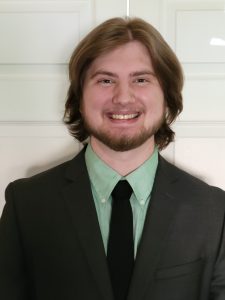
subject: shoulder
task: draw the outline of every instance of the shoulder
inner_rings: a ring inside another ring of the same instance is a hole
[[[85,167],[83,150],[72,159],[56,166],[43,172],[37,174],[31,177],[18,179],[8,185],[6,189],[6,200],[8,195],[15,193],[19,195],[21,194],[26,195],[33,193],[33,197],[35,197],[35,193],[39,194],[43,192],[48,193],[56,191],[64,186],[68,181],[67,174],[72,172],[76,175],[77,170]]]
[[[164,173],[164,175],[172,180],[177,189],[180,189],[180,193],[184,195],[185,193],[189,195],[202,195],[202,197],[206,197],[207,198],[211,197],[216,198],[214,197],[221,199],[225,204],[225,191],[215,186],[213,186],[207,183],[203,180],[172,164],[160,156],[159,163],[159,169],[161,170],[160,173]]]

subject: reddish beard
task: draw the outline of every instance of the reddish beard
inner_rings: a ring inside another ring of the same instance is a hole
[[[108,147],[115,151],[121,152],[126,151],[128,151],[137,148],[143,144],[149,139],[153,137],[157,132],[163,123],[165,118],[164,114],[154,125],[148,128],[143,127],[137,130],[138,131],[134,134],[129,134],[125,132],[123,133],[121,132],[117,135],[109,130],[104,130],[104,128],[97,129],[89,123],[87,119],[83,115],[83,119],[84,125],[89,135],[94,137]]]

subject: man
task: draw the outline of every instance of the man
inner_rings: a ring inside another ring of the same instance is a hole
[[[174,134],[170,126],[182,109],[181,91],[183,83],[181,67],[175,55],[157,31],[143,20],[115,18],[104,22],[87,35],[79,44],[72,55],[69,67],[71,83],[66,104],[65,119],[73,136],[83,143],[89,137],[87,146],[72,160],[36,176],[11,183],[6,190],[6,203],[0,223],[0,298],[4,300],[75,300],[126,300],[225,300],[225,246],[224,227],[225,193],[217,188],[211,187],[167,162],[157,153],[173,140]],[[127,202],[124,196],[116,194],[117,187],[122,181],[130,191]]]

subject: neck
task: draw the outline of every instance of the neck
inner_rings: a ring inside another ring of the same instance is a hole
[[[108,165],[118,173],[122,176],[125,176],[130,173],[136,169],[141,165],[153,154],[155,145],[154,142],[154,138],[149,139],[143,144],[137,148],[127,151],[121,152],[113,150],[91,136],[90,141],[92,148],[97,155]]]

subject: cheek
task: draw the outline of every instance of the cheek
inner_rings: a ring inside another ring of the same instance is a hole
[[[145,105],[147,110],[149,111],[147,112],[153,113],[151,112],[156,113],[157,113],[164,110],[165,104],[164,99],[158,97],[154,97],[154,95],[150,98],[152,99],[147,99],[147,101],[145,101],[146,105]]]
[[[164,115],[165,113],[165,107],[166,109],[164,102],[163,101],[158,103],[157,104],[157,105],[155,109],[155,112],[156,116]]]
[[[92,109],[99,110],[102,106],[104,102],[104,101],[102,100],[106,98],[102,96],[102,94],[95,90],[97,89],[93,88],[91,89],[90,89],[83,94],[83,98],[84,108],[87,110]]]
[[[159,92],[155,93],[154,100],[154,104],[156,111],[164,111],[165,109],[165,103],[164,96],[161,91],[157,91]]]
[[[165,103],[163,99],[155,98],[154,101],[149,102],[147,109],[148,115],[149,116],[151,120],[156,120],[160,117],[161,117],[165,114],[166,108],[166,107]]]
[[[101,117],[101,107],[97,101],[95,101],[91,98],[87,98],[83,100],[81,108],[81,112],[84,117],[94,124],[94,123],[98,122]]]

